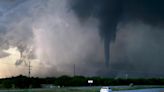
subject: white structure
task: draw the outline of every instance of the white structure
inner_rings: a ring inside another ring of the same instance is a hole
[[[90,87],[93,83],[93,80],[88,80],[88,84],[90,84]]]
[[[112,89],[109,87],[102,87],[100,90],[100,92],[112,92]]]
[[[88,83],[91,84],[93,83],[93,80],[88,80]]]

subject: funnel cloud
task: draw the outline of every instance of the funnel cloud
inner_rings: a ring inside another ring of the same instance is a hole
[[[119,22],[130,21],[135,21],[140,20],[148,24],[151,24],[152,26],[160,24],[163,22],[163,11],[164,13],[163,1],[161,0],[119,0],[77,0],[71,0],[72,4],[71,2],[72,7],[71,7],[77,15],[81,20],[85,20],[90,17],[94,17],[98,19],[100,22],[99,28],[100,32],[100,36],[102,37],[104,41],[105,62],[108,67],[110,52],[109,50],[110,46],[110,42],[115,40],[117,31],[117,27],[119,23]]]
[[[16,65],[21,66],[23,61],[31,60],[33,65],[32,76],[38,76],[42,77],[49,76],[73,75],[74,64],[75,65],[76,75],[93,76],[124,77],[128,75],[130,77],[160,77],[164,76],[162,69],[164,65],[164,51],[163,47],[164,35],[163,27],[164,15],[164,11],[163,0],[36,0],[1,0],[0,3],[0,58],[8,57],[10,54],[3,51],[15,47],[16,47],[20,54],[20,58],[14,61]]]

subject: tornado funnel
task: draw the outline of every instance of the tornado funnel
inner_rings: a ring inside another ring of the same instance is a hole
[[[104,58],[106,59],[104,59],[106,67],[110,66],[109,65],[110,57],[110,43],[108,39],[104,39]]]

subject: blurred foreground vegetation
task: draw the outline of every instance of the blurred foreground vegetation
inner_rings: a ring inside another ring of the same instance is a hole
[[[138,85],[164,85],[164,78],[127,78],[129,79],[121,78],[116,78],[118,79],[110,78],[92,77],[74,76],[76,77],[65,76],[57,77],[41,78],[33,77],[29,78],[25,76],[20,75],[20,76],[13,77],[9,78],[0,79],[0,87],[1,89],[8,88],[6,89],[19,88],[29,88],[29,85],[32,88],[40,88],[44,86],[42,85],[53,85],[53,87],[69,87],[88,86],[104,86],[125,85],[131,85],[129,86]],[[88,80],[93,80],[93,82],[92,84],[88,84]]]

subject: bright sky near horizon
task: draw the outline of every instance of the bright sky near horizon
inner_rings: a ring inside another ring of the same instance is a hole
[[[17,49],[16,47],[11,47],[7,50],[4,50],[4,52],[6,52],[10,54],[9,56],[2,58],[0,58],[0,78],[12,76],[15,76],[16,73],[16,75],[20,73],[19,72],[17,72],[21,70],[22,72],[22,68],[24,69],[25,67],[20,67],[19,67],[15,65],[16,59],[17,61],[20,57],[20,54]]]
[[[10,48],[6,50],[2,50],[5,52],[9,54],[10,55],[2,58],[0,58],[0,78],[10,77],[13,76],[20,75],[24,75],[28,76],[28,71],[29,73],[28,68],[29,70],[28,65],[26,65],[23,61],[22,64],[18,65],[15,64],[18,59],[20,59],[20,53],[16,47],[10,47]],[[39,65],[37,61],[36,63],[37,60],[31,60],[31,65],[34,70],[37,69],[38,65]],[[33,74],[35,72],[32,72],[32,76]],[[36,62],[33,62],[34,61]]]

